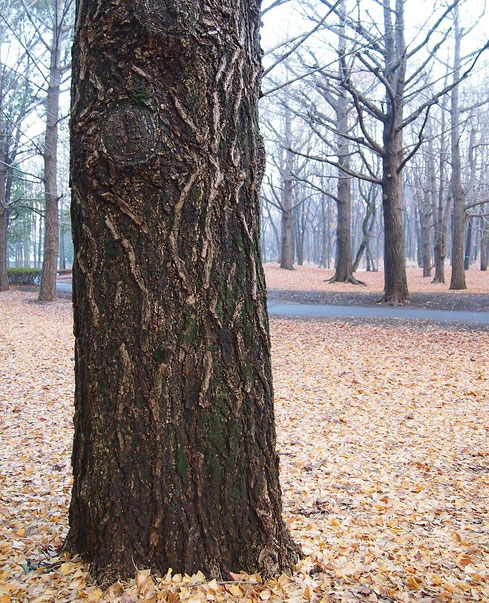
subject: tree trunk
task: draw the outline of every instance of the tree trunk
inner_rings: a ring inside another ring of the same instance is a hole
[[[329,226],[326,209],[326,204],[328,201],[326,197],[322,195],[321,202],[321,245],[320,268],[326,268],[327,264],[328,246],[328,234]]]
[[[467,270],[470,268],[471,255],[472,249],[472,240],[473,222],[470,218],[467,223],[466,236],[465,248],[464,263],[464,269]]]
[[[294,248],[293,227],[293,184],[292,171],[294,163],[294,156],[290,148],[285,149],[285,166],[282,172],[282,210],[281,233],[281,255],[280,268],[290,270],[294,270],[294,258],[295,252]],[[285,106],[285,139],[288,147],[291,145],[291,113],[289,108]]]
[[[367,205],[366,213],[362,223],[362,239],[353,264],[353,272],[357,271],[364,252],[367,248],[371,237],[375,221],[376,213],[375,197],[371,199],[371,192],[369,192],[366,197]],[[369,257],[367,255],[367,271],[370,271]]]
[[[57,151],[58,137],[59,103],[61,76],[60,64],[61,46],[61,34],[59,25],[61,21],[61,1],[55,1],[55,9],[57,14],[53,28],[53,33],[48,90],[47,95],[47,110],[44,155],[45,219],[44,251],[39,296],[39,301],[53,301],[56,296],[56,283],[59,240],[59,212],[58,207],[59,203],[57,189]]]
[[[281,226],[281,245],[280,264],[280,268],[288,270],[294,270],[294,257],[293,224],[293,211],[282,211]]]
[[[0,57],[0,160],[1,158],[0,167],[0,291],[7,291],[9,288],[7,266],[7,239],[8,217],[8,211],[6,195],[6,173],[7,169],[5,160],[6,152],[5,119],[4,121],[4,82],[3,75],[4,71],[2,62]],[[3,42],[3,26],[0,29],[0,53]]]
[[[352,261],[351,238],[351,202],[350,198],[351,184],[351,178],[339,175],[337,213],[337,239],[335,269],[335,273],[329,282],[348,282],[351,280],[358,282],[352,276]]]
[[[407,303],[409,298],[407,283],[402,205],[402,175],[403,149],[402,124],[404,104],[404,94],[406,63],[406,48],[404,38],[404,0],[396,0],[395,25],[392,21],[393,12],[388,1],[384,0],[384,18],[386,35],[385,64],[385,75],[392,91],[386,94],[386,113],[383,125],[383,135],[384,151],[382,157],[383,170],[382,181],[384,221],[384,294],[380,302],[398,305]]]
[[[460,142],[460,122],[459,89],[458,84],[453,87],[451,98],[451,111],[450,115],[451,123],[451,150],[452,160],[451,191],[453,199],[452,230],[452,269],[450,285],[451,290],[462,290],[467,288],[466,283],[464,264],[464,256],[465,212],[465,197],[462,185]],[[453,79],[454,83],[460,79],[460,49],[461,35],[458,14],[458,6],[454,9],[455,21],[455,45]]]
[[[488,266],[489,246],[489,224],[487,218],[482,218],[481,234],[480,249],[480,271],[487,271]]]
[[[398,171],[402,157],[402,142],[393,140],[386,143],[386,153],[383,159],[383,170],[384,176],[382,185],[383,195],[384,227],[384,277],[385,287],[382,302],[396,305],[408,303],[409,299],[405,262],[404,239],[402,208],[402,200],[401,175]],[[394,143],[390,149],[390,145],[392,141]]]
[[[365,284],[353,277],[352,258],[351,229],[351,178],[342,168],[349,169],[351,164],[349,143],[346,137],[349,133],[349,105],[347,92],[341,87],[333,103],[338,131],[337,141],[338,157],[338,166],[337,207],[337,238],[335,268],[335,273],[329,282],[349,282],[355,284]],[[345,24],[346,18],[346,7],[343,1],[338,8],[339,15],[338,36],[338,69],[342,78],[347,78],[348,70],[345,59],[346,49]]]
[[[297,261],[297,265],[302,266],[304,262],[304,250],[305,228],[304,203],[303,202],[300,206],[295,208],[294,212],[294,219],[293,223],[295,234],[295,246]]]
[[[431,197],[430,191],[428,188],[423,195],[423,202],[420,214],[420,224],[422,248],[422,259],[423,277],[431,277],[432,271],[431,251],[432,247],[432,239],[431,235],[432,231],[432,220]]]
[[[8,218],[7,209],[0,205],[0,291],[7,291],[9,288],[7,266],[7,232]]]
[[[206,575],[225,578],[231,570],[271,574],[289,570],[298,553],[282,522],[278,462],[276,452],[266,294],[259,249],[259,215],[257,174],[261,172],[257,107],[260,79],[259,2],[255,0],[191,0],[149,4],[143,0],[122,0],[115,5],[94,0],[79,1],[75,36],[72,114],[72,211],[75,252],[74,299],[76,350],[75,435],[73,453],[74,482],[70,512],[70,528],[65,548],[86,558],[102,583],[133,575],[135,566],[191,573],[202,570]]]
[[[432,283],[445,283],[445,275],[446,239],[447,228],[449,213],[449,199],[445,200],[444,173],[444,165],[446,161],[445,142],[444,132],[445,130],[445,111],[442,111],[439,162],[439,170],[438,179],[435,169],[434,161],[429,161],[430,171],[430,184],[432,203],[432,210],[434,221],[434,259],[435,273]],[[430,157],[434,157],[434,151],[431,142],[428,151]],[[431,129],[428,134],[431,139]]]

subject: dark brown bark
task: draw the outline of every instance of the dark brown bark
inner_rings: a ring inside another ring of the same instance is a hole
[[[72,211],[75,249],[74,296],[76,351],[75,435],[73,453],[74,482],[66,549],[82,554],[91,564],[91,570],[103,583],[133,574],[135,566],[192,573],[200,569],[208,576],[226,576],[229,571],[258,571],[268,574],[289,570],[298,553],[282,522],[275,436],[265,284],[260,261],[257,186],[259,144],[257,105],[260,80],[259,3],[252,0],[174,0],[158,4],[145,1],[121,0],[117,5],[87,0],[78,3],[72,106]]]

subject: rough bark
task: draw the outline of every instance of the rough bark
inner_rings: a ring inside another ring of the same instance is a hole
[[[72,212],[75,252],[74,291],[76,378],[73,462],[74,480],[66,549],[83,555],[102,583],[133,574],[135,566],[192,573],[200,569],[208,576],[225,577],[229,571],[258,571],[268,574],[289,570],[298,553],[282,522],[274,423],[265,283],[260,260],[257,187],[259,152],[257,106],[260,78],[259,3],[253,0],[175,0],[162,3],[126,0],[113,4],[87,0],[78,2],[72,104]]]
[[[53,301],[56,296],[56,282],[58,258],[59,236],[59,204],[57,188],[57,152],[58,138],[59,104],[61,77],[60,59],[61,55],[61,34],[60,27],[62,8],[58,0],[55,4],[56,16],[53,27],[53,35],[50,56],[50,67],[46,106],[47,112],[44,151],[43,155],[44,167],[45,209],[45,228],[44,249],[39,296],[39,301]]]

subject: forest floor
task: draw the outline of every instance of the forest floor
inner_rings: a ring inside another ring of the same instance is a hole
[[[285,521],[305,555],[292,576],[263,582],[259,576],[234,576],[234,583],[205,582],[203,575],[156,578],[140,570],[132,581],[102,591],[90,581],[87,565],[79,560],[57,557],[67,529],[67,511],[70,493],[70,451],[72,438],[73,352],[71,305],[67,299],[40,306],[34,292],[12,291],[0,297],[0,602],[131,601],[253,601],[409,602],[489,601],[489,413],[489,332],[481,330],[463,331],[428,324],[423,329],[383,322],[376,325],[271,319],[277,424]]]
[[[367,286],[362,286],[345,283],[330,283],[326,281],[333,276],[335,270],[321,269],[316,267],[298,266],[292,271],[280,269],[278,264],[266,263],[264,267],[270,301],[339,305],[360,305],[367,306],[376,304],[382,296],[384,285],[384,272],[355,272],[356,278],[364,282]],[[407,268],[408,286],[411,296],[410,307],[414,307],[443,310],[489,311],[489,272],[482,272],[475,267],[466,271],[467,289],[460,291],[449,291],[450,275],[450,268],[446,267],[445,284],[434,284],[431,277],[424,278],[420,268]]]

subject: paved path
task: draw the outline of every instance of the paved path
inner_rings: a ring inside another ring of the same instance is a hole
[[[378,306],[379,307],[350,306],[307,304],[276,302],[272,301],[267,305],[271,316],[287,316],[311,318],[359,318],[425,320],[440,322],[455,322],[460,321],[481,324],[489,324],[489,312],[473,312],[400,307]]]
[[[318,304],[304,304],[287,302],[269,301],[268,308],[270,315],[275,316],[313,318],[356,318],[389,319],[424,320],[435,322],[463,322],[477,324],[489,325],[489,312],[476,312],[400,307],[379,306],[375,307],[359,306],[326,305]],[[72,283],[57,281],[57,290],[61,292],[72,293]]]

